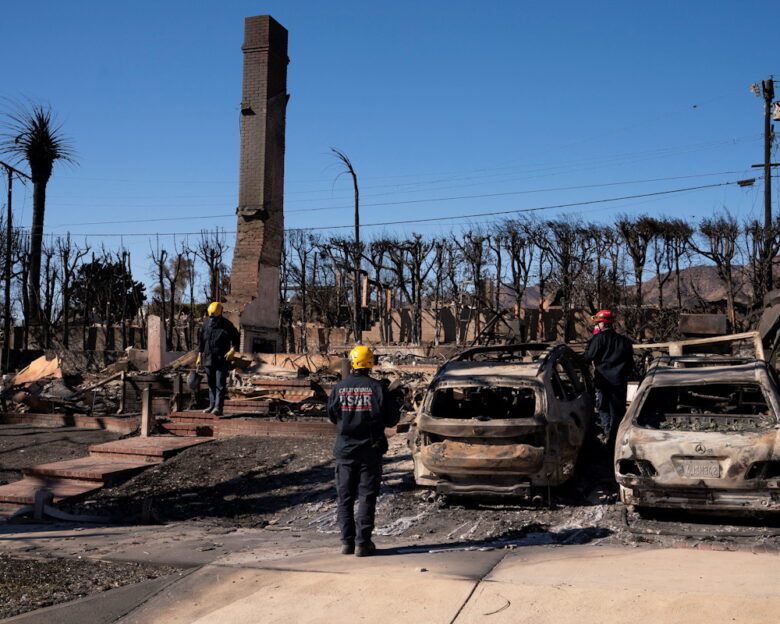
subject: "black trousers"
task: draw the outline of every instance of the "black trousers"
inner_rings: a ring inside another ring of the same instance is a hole
[[[609,447],[614,448],[618,428],[626,411],[626,402],[627,392],[625,387],[617,387],[604,384],[599,389],[599,415],[602,427]]]
[[[360,458],[352,459],[336,459],[335,478],[337,494],[337,519],[341,532],[341,542],[363,544],[370,541],[374,527],[376,501],[380,489],[382,470],[382,458],[379,453],[370,451],[361,454]],[[356,500],[358,504],[357,514],[354,507]]]
[[[226,361],[204,366],[209,390],[209,406],[222,410],[225,398],[225,388],[228,371],[228,363]]]

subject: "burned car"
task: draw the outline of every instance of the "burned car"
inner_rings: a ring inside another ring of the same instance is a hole
[[[533,486],[557,486],[571,478],[582,445],[593,418],[592,383],[587,366],[567,345],[521,344],[471,348],[443,365],[428,386],[409,436],[417,485],[434,487],[442,494],[472,495],[503,495],[529,497]]]
[[[698,511],[709,510],[780,511],[780,427],[778,421],[780,398],[777,374],[763,359],[716,356],[663,356],[651,366],[618,430],[615,458],[615,469],[622,502],[640,508],[674,508]]]

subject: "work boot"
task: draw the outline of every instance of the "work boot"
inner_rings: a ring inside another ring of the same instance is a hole
[[[214,409],[212,413],[215,416],[221,416],[222,414],[223,413],[221,408],[218,407]]]
[[[212,413],[213,409],[214,411],[214,406],[209,406],[209,407],[203,410],[202,413],[207,414]]]
[[[346,555],[350,555],[355,553],[355,546],[354,542],[352,542],[342,543],[341,554]]]
[[[371,540],[362,544],[358,544],[355,550],[355,556],[360,557],[373,555],[376,550],[376,546]]]

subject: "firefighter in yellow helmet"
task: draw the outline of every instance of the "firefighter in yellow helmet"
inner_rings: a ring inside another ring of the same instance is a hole
[[[208,317],[203,324],[200,331],[198,353],[196,365],[204,364],[205,371],[209,389],[209,406],[203,413],[222,414],[225,396],[225,388],[229,361],[239,347],[239,333],[233,324],[227,319],[222,316],[222,303],[213,301],[208,307]]]
[[[374,526],[375,508],[382,475],[382,456],[389,448],[383,429],[397,425],[400,414],[399,407],[380,381],[371,377],[370,372],[375,363],[373,352],[367,346],[359,345],[350,351],[351,374],[336,385],[329,398],[327,411],[330,421],[337,425],[337,436],[334,451],[336,461],[337,519],[341,531],[342,553],[363,556],[374,554],[376,548],[371,539]],[[353,507],[357,500],[358,506],[356,515]]]

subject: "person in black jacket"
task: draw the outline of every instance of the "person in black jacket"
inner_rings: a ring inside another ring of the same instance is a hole
[[[221,416],[223,410],[225,394],[225,388],[229,363],[240,343],[239,333],[233,324],[227,319],[222,316],[222,303],[213,301],[208,307],[208,318],[200,329],[198,354],[196,365],[204,364],[209,390],[209,407],[203,412]]]
[[[335,476],[337,495],[337,519],[341,532],[342,554],[371,555],[377,550],[371,539],[374,527],[375,507],[380,487],[382,471],[382,456],[389,448],[383,429],[397,425],[400,415],[399,407],[380,381],[372,378],[369,374],[374,365],[374,356],[369,348],[361,345],[354,348],[350,353],[352,372],[335,386],[329,398],[327,411],[330,421],[337,425],[337,436],[334,451],[336,461]],[[357,515],[353,512],[356,499],[358,503]]]
[[[592,318],[598,330],[588,342],[584,356],[584,360],[594,363],[595,375],[594,381],[598,392],[598,405],[599,415],[608,447],[614,448],[617,429],[626,411],[627,381],[633,366],[633,344],[630,339],[616,332],[612,326],[615,320],[614,314],[609,310],[601,310]]]

